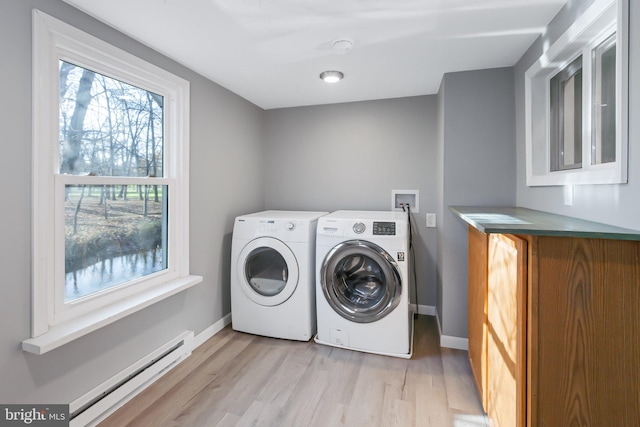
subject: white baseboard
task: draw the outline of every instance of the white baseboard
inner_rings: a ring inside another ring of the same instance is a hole
[[[432,316],[436,316],[436,307],[434,306],[422,305],[418,304],[417,307],[417,314],[424,315]],[[415,309],[416,305],[414,304],[413,303],[412,308],[416,313]]]
[[[441,347],[449,348],[468,351],[468,339],[466,338],[457,337],[444,335],[441,335],[440,339],[440,343]]]
[[[468,338],[464,338],[458,337],[453,336],[443,335],[439,317],[436,309],[435,315],[438,327],[438,331],[440,338],[440,346],[442,347],[455,349],[468,351]]]
[[[225,327],[231,323],[231,312],[221,319],[201,332],[195,336],[194,341],[194,349],[200,346],[206,341],[215,335]]]

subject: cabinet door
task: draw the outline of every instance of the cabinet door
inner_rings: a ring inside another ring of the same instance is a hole
[[[473,227],[469,225],[468,240],[468,347],[469,361],[479,395],[484,409],[487,410],[486,393],[486,354],[487,320],[486,304],[487,292],[487,271],[488,235],[479,231]]]
[[[530,336],[531,392],[530,426],[595,426],[640,427],[640,242],[585,238],[539,237],[532,241],[531,319],[532,331]]]
[[[526,387],[525,376],[526,370],[525,347],[526,291],[527,267],[527,242],[517,236],[496,234],[490,234],[488,244],[487,344],[487,412],[493,426],[501,427],[524,426],[526,421],[525,400]]]

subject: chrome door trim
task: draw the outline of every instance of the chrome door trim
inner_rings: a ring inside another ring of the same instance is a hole
[[[321,286],[325,297],[330,306],[340,315],[350,321],[360,323],[370,323],[382,319],[396,308],[400,301],[402,290],[402,279],[396,262],[383,248],[371,242],[362,240],[351,240],[340,243],[330,250],[323,262],[320,272]],[[384,281],[384,293],[378,302],[369,307],[357,307],[339,291],[345,288],[344,275],[338,278],[336,270],[345,258],[354,255],[366,256],[379,265]],[[343,281],[339,282],[341,277]]]

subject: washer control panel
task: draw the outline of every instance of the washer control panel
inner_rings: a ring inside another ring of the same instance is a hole
[[[396,222],[381,222],[373,221],[373,235],[396,235]]]

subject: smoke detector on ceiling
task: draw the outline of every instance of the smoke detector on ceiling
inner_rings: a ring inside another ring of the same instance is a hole
[[[349,52],[353,47],[353,41],[349,39],[344,38],[340,38],[338,39],[334,39],[332,43],[332,47],[334,51],[338,54],[345,54]]]

